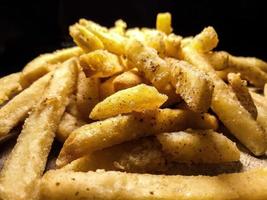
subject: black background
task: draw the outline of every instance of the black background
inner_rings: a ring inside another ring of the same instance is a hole
[[[226,50],[235,55],[252,56],[256,56],[267,61],[267,6],[265,6],[264,0],[260,1],[237,0],[229,1],[217,1],[169,0],[128,0],[122,1],[110,0],[106,1],[96,0],[75,0],[69,1],[65,0],[27,1],[22,1],[0,0],[0,76],[20,70],[27,62],[36,56],[41,53],[50,52],[56,49],[70,45],[71,39],[68,35],[68,26],[72,24],[82,17],[91,19],[106,26],[112,26],[116,19],[121,18],[127,22],[129,27],[138,26],[143,26],[154,27],[156,14],[160,12],[168,11],[172,13],[173,17],[173,26],[176,33],[185,36],[194,35],[201,31],[204,27],[210,25],[214,26],[219,35],[220,43],[217,49],[221,49]]]

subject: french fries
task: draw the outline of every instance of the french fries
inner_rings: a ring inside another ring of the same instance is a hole
[[[160,110],[155,110],[154,112],[150,111],[142,113],[135,113],[123,116],[118,116],[86,125],[72,132],[64,144],[62,149],[56,162],[57,166],[61,167],[76,159],[92,152],[99,150],[127,141],[141,137],[144,137],[152,134],[156,134],[162,132],[178,131],[189,127],[209,129],[213,127],[214,123],[199,114],[184,110],[179,110],[164,109]]]
[[[33,111],[25,122],[22,132],[19,136],[18,141],[11,153],[5,162],[2,170],[0,174],[0,190],[1,198],[6,200],[23,199],[36,199],[38,196],[38,181],[44,171],[46,162],[55,134],[57,127],[68,101],[68,96],[73,92],[75,85],[77,74],[77,65],[74,60],[67,61],[54,72],[53,76],[45,94],[37,107]]]
[[[171,14],[169,13],[160,13],[157,15],[156,24],[156,29],[165,33],[168,35],[169,34],[172,32],[171,19]]]
[[[19,81],[20,79],[21,73],[15,73],[8,75],[4,77],[0,78],[0,105],[1,105],[18,93],[22,90],[22,88]]]
[[[247,87],[247,82],[243,80],[241,80],[240,75],[241,74],[229,73],[228,76],[228,81],[237,98],[243,107],[251,114],[254,119],[257,119],[257,109],[255,105]]]
[[[7,136],[11,130],[13,128],[20,122],[24,120],[27,116],[29,111],[37,104],[41,97],[47,85],[48,84],[52,74],[47,74],[47,75],[41,78],[35,82],[28,88],[26,89],[16,96],[0,109],[0,138]]]
[[[167,100],[167,96],[159,93],[154,87],[143,84],[141,84],[134,87],[122,90],[115,93],[99,103],[95,106],[90,114],[90,118],[95,120],[103,119],[116,116],[120,114],[130,113],[135,111],[137,112],[141,112],[145,110],[153,110],[158,108]]]
[[[185,131],[176,132],[168,133],[162,133],[157,135],[157,138],[162,145],[163,150],[169,155],[171,160],[184,163],[218,163],[239,161],[240,157],[240,153],[235,144],[223,135],[218,133],[211,130],[187,130]]]
[[[257,200],[266,199],[267,195],[267,168],[262,168],[240,173],[225,174],[213,177],[207,176],[184,176],[178,175],[172,176],[141,174],[134,174],[118,172],[107,172],[103,171],[91,172],[73,172],[58,170],[52,170],[43,176],[41,183],[41,200],[60,200],[72,198],[72,200],[85,199],[89,199],[93,197],[96,199],[108,199],[113,200],[117,199],[142,200],[166,199],[171,200],[183,199],[188,200],[228,200],[232,199],[241,200]]]

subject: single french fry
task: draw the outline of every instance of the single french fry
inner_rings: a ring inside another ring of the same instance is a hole
[[[208,110],[210,106],[212,97],[213,89],[213,85],[209,77],[204,73],[195,67],[188,63],[184,61],[179,61],[175,59],[167,58],[166,60],[168,64],[171,69],[171,80],[174,87],[175,85],[176,93],[182,97],[187,104],[190,109],[196,112],[204,112]]]
[[[94,152],[91,154],[78,159],[63,167],[62,170],[71,171],[81,171],[85,172],[90,171],[94,171],[98,169],[111,170],[116,170],[129,172],[140,173],[154,173],[166,170],[166,161],[162,151],[159,142],[155,138],[151,137],[147,137],[136,140],[120,144],[98,151]]]
[[[198,51],[204,53],[206,53],[214,49],[217,45],[219,41],[218,36],[216,32],[213,27],[209,26],[209,27],[204,28],[202,32],[194,37],[191,42],[192,47],[196,49]]]
[[[168,57],[180,58],[179,56],[181,49],[181,45],[182,37],[178,35],[176,35],[172,33],[173,34],[168,35],[165,39],[165,55]]]
[[[74,116],[66,112],[65,112],[62,117],[57,129],[56,136],[59,141],[64,142],[68,137],[71,133],[72,132],[76,129],[81,127],[82,126],[86,124],[87,123],[83,121],[77,117]]]
[[[257,119],[257,109],[255,105],[247,87],[247,82],[241,79],[240,74],[230,73],[228,75],[228,81],[237,98],[243,107],[251,114],[254,119]]]
[[[240,157],[240,153],[235,144],[230,140],[226,137],[212,130],[189,130],[184,131],[168,133],[162,133],[157,135],[157,139],[158,139],[162,146],[163,151],[167,153],[172,161],[184,163],[219,163],[239,161]]]
[[[0,105],[4,103],[10,99],[15,95],[21,91],[22,89],[22,88],[19,81],[20,79],[21,73],[19,72],[20,73],[15,73],[5,76],[1,78],[0,79]]]
[[[159,13],[157,14],[156,25],[156,29],[165,33],[168,35],[169,34],[172,32],[171,18],[171,14],[167,12],[165,13]]]
[[[103,49],[104,47],[104,46],[100,39],[94,35],[94,34],[89,31],[83,26],[80,25],[80,24],[77,24],[70,26],[69,31],[71,36],[76,44],[81,48],[87,53],[98,49]]]
[[[131,71],[127,71],[115,77],[112,83],[114,86],[114,90],[117,91],[125,89],[136,86],[146,81],[140,76],[136,70],[129,70]]]
[[[85,75],[83,71],[78,72],[77,89],[76,98],[77,108],[79,112],[79,116],[80,114],[84,119],[88,119],[88,117],[90,113],[93,108],[100,100],[99,94],[99,90],[100,80],[97,78],[89,77],[88,79]]]
[[[20,82],[23,88],[27,87],[36,80],[45,74],[53,70],[57,67],[57,64],[61,63],[69,59],[69,58],[78,56],[82,54],[83,52],[81,48],[77,47],[70,47],[72,48],[61,49],[63,50],[58,50],[52,53],[43,54],[37,57],[28,63],[23,69],[21,77]]]
[[[59,168],[74,160],[97,150],[100,150],[123,142],[153,134],[157,134],[157,133],[183,130],[186,128],[214,129],[214,122],[202,116],[203,115],[186,110],[162,109],[140,113],[135,113],[123,116],[118,116],[104,120],[85,125],[71,133],[70,135],[64,144],[56,163]]]
[[[100,77],[109,77],[115,74],[117,74],[123,71],[123,66],[120,64],[118,56],[109,52],[105,50],[97,50],[90,53],[80,56],[80,63],[83,68],[83,69],[87,76]]]
[[[211,107],[225,126],[229,129],[231,133],[255,155],[261,155],[265,153],[267,147],[266,142],[266,137],[264,131],[260,125],[254,120],[250,114],[246,109],[242,107],[234,93],[230,89],[224,81],[220,79],[211,65],[205,57],[194,49],[190,44],[182,48],[184,59],[196,66],[201,70],[208,74],[213,82],[214,86],[214,90],[211,105]]]
[[[245,172],[237,173],[224,174],[217,176],[184,176],[178,175],[170,176],[160,175],[140,174],[117,172],[106,172],[102,170],[95,172],[71,172],[59,170],[52,170],[46,173],[42,179],[41,184],[41,200],[59,200],[70,199],[74,200],[95,198],[96,199],[106,199],[113,200],[117,199],[138,200],[175,200],[179,199],[188,200],[228,200],[232,199],[239,200],[262,200],[267,198],[267,168],[260,168]]]
[[[130,113],[135,111],[136,112],[141,112],[145,110],[153,110],[158,108],[167,100],[167,96],[159,93],[153,86],[149,86],[144,84],[142,84],[126,89],[119,91],[100,102],[93,108],[90,114],[90,118],[96,120],[103,119],[116,116],[120,114]]]
[[[62,64],[62,66],[55,71],[52,79],[39,104],[38,104],[25,122],[23,129],[14,148],[4,164],[4,166],[0,174],[0,190],[1,198],[7,200],[22,199],[20,200],[38,199],[38,182],[42,175],[45,168],[47,157],[49,153],[55,134],[58,125],[61,117],[68,102],[68,96],[74,91],[77,75],[77,64],[73,59]]]
[[[47,85],[48,84],[52,74],[50,73],[41,78],[35,82],[28,88],[27,88],[19,94],[17,95],[5,105],[4,106],[0,108],[0,138],[8,135],[12,128],[14,128],[19,122],[24,121],[27,116],[29,111],[39,102],[42,95]]]

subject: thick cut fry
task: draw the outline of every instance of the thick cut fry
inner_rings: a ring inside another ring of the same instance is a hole
[[[164,171],[166,170],[166,161],[160,146],[159,142],[152,137],[147,137],[136,140],[119,144],[109,148],[94,152],[87,156],[78,159],[63,167],[62,170],[73,171],[81,171],[85,172],[90,171],[94,171],[98,169],[111,170],[117,170],[129,172],[140,173],[154,173]]]
[[[38,181],[41,177],[45,168],[47,158],[52,144],[57,127],[68,101],[68,97],[73,91],[75,86],[77,75],[77,66],[73,59],[62,64],[62,66],[56,70],[50,83],[40,103],[33,111],[25,122],[22,132],[19,136],[18,141],[11,153],[5,162],[4,166],[0,174],[0,197],[6,200],[22,200],[37,199],[38,187]]]
[[[4,77],[0,78],[0,105],[4,103],[10,99],[15,95],[21,91],[22,89],[22,88],[19,81],[20,79],[21,73],[15,73],[8,75]]]
[[[209,77],[204,73],[195,67],[188,63],[184,61],[179,61],[175,59],[168,58],[166,60],[168,64],[171,69],[171,76],[173,87],[174,85],[176,89],[176,93],[180,95],[185,101],[191,110],[198,112],[203,112],[207,111],[210,106],[212,97],[213,89],[213,85]]]
[[[254,119],[257,119],[257,109],[255,105],[247,87],[247,82],[241,79],[240,74],[230,73],[228,75],[228,81],[237,98],[243,107],[251,114]]]
[[[96,172],[69,172],[58,170],[53,170],[45,174],[41,182],[41,200],[62,200],[66,199],[79,200],[81,199],[86,200],[92,199],[100,200],[104,199],[111,200],[123,199],[132,200],[175,200],[179,199],[188,200],[247,200],[262,200],[267,198],[267,168],[262,168],[240,173],[225,174],[213,177],[207,176],[182,176],[180,175],[172,176],[141,174],[134,174],[118,172],[106,172],[100,170]]]
[[[104,45],[105,49],[106,49],[110,52],[119,55],[123,55],[125,52],[124,48],[125,44],[125,38],[121,35],[113,31],[112,32],[107,30],[106,28],[102,27],[94,22],[83,19],[80,19],[79,24],[80,24],[85,27],[89,31],[99,38]]]
[[[123,66],[120,64],[118,56],[109,52],[105,50],[97,50],[90,53],[80,56],[80,63],[83,68],[83,69],[87,76],[102,77],[109,77],[115,74],[119,73],[123,71]]]
[[[83,126],[70,134],[64,145],[57,160],[57,166],[61,167],[65,165],[69,162],[92,152],[106,148],[123,142],[153,134],[181,130],[191,127],[195,128],[208,129],[214,129],[214,123],[201,115],[187,110],[179,110],[164,109],[160,110],[150,111],[142,113],[135,113],[123,116],[119,116],[96,122]]]
[[[80,56],[83,52],[81,48],[77,47],[71,47],[73,48],[68,48],[60,50],[54,51],[56,52],[44,54],[37,57],[28,63],[23,69],[21,77],[20,82],[23,87],[24,88],[28,86],[36,80],[45,74],[55,69],[57,66],[56,64],[62,63],[72,57]]]
[[[47,75],[41,78],[34,83],[28,88],[26,89],[16,96],[10,101],[0,109],[0,138],[8,135],[12,128],[14,128],[19,122],[23,121],[27,117],[28,113],[37,102],[39,102],[42,95],[51,77],[51,74],[47,74]]]
[[[167,12],[165,13],[159,13],[157,14],[156,25],[156,29],[165,33],[168,35],[169,34],[172,32],[171,18],[171,14]]]
[[[77,117],[74,116],[66,112],[65,112],[58,126],[58,128],[56,134],[57,139],[63,142],[67,139],[71,132],[80,127],[86,124],[87,123],[83,121]]]
[[[77,85],[77,89],[76,98],[77,108],[80,114],[84,119],[88,119],[88,117],[91,111],[96,104],[100,101],[99,92],[99,88],[100,82],[98,78],[90,78],[92,77],[87,78],[84,73],[83,71],[80,71],[78,75]]]
[[[223,135],[218,133],[211,130],[188,130],[184,131],[158,134],[157,137],[159,141],[162,145],[163,151],[169,155],[171,160],[178,162],[185,163],[221,163],[228,162],[239,161],[240,157],[240,153],[236,146],[233,142]]]
[[[250,114],[246,109],[242,107],[235,95],[226,84],[217,75],[215,71],[208,61],[199,53],[194,49],[189,45],[182,48],[184,58],[189,62],[196,66],[203,71],[208,74],[213,82],[214,86],[214,90],[212,100],[211,107],[218,116],[223,123],[231,132],[235,137],[239,139],[241,143],[245,145],[253,154],[257,155],[261,155],[265,153],[267,147],[265,135],[264,131],[260,125],[254,120]]]
[[[199,34],[195,36],[191,42],[192,47],[196,49],[196,50],[200,52],[205,53],[210,51],[216,47],[219,41],[218,36],[216,32],[213,27],[209,26],[209,27],[203,29],[203,31]]]
[[[137,112],[141,112],[145,110],[153,110],[158,108],[167,100],[167,96],[159,93],[154,87],[143,84],[141,84],[134,87],[122,90],[115,93],[99,103],[95,106],[90,114],[90,118],[95,120],[103,119],[116,116],[120,114],[129,113],[136,111]]]
[[[70,26],[69,31],[71,36],[76,44],[84,50],[84,52],[88,52],[86,53],[99,49],[103,49],[104,47],[103,43],[93,34],[85,28],[85,27],[78,24],[74,24],[76,25]]]
[[[133,87],[142,83],[146,81],[143,79],[136,70],[130,70],[132,71],[127,71],[117,76],[114,79],[112,83],[114,86],[114,90],[117,91],[128,88]]]

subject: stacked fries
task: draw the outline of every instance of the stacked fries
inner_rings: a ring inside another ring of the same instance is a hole
[[[115,27],[107,28],[88,20],[83,19],[70,27],[70,34],[77,46],[42,55],[29,62],[21,72],[9,75],[0,79],[0,141],[12,137],[11,130],[24,123],[14,148],[7,158],[0,173],[0,200],[18,200],[111,199],[139,200],[158,199],[185,199],[189,200],[202,199],[259,199],[267,199],[267,168],[257,169],[245,172],[214,176],[184,176],[170,172],[177,163],[210,165],[211,164],[221,165],[240,161],[240,151],[234,141],[238,141],[255,156],[264,155],[267,149],[267,102],[266,97],[267,63],[259,59],[250,57],[237,57],[223,51],[213,51],[219,41],[218,36],[213,27],[208,27],[196,36],[184,38],[172,32],[170,13],[159,13],[156,22],[156,29],[144,28],[127,29],[127,24],[122,20],[115,21]],[[50,170],[44,174],[48,156],[54,138],[64,144],[56,161],[56,169]],[[228,133],[221,131],[228,129],[233,137],[229,137]],[[259,90],[264,91],[264,95],[254,92]]]

